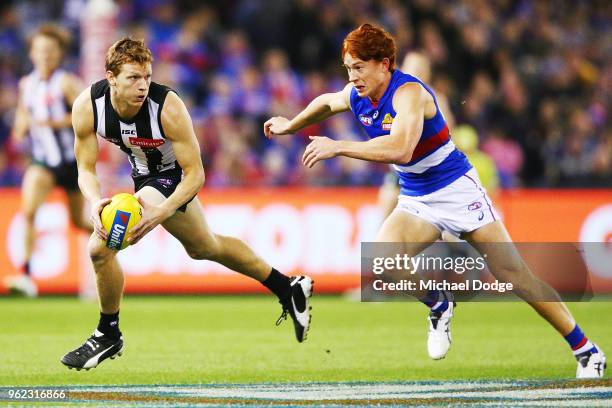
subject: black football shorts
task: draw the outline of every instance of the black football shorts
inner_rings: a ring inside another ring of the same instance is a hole
[[[174,173],[168,172],[167,174],[161,173],[149,176],[142,176],[134,178],[133,179],[135,187],[135,192],[137,192],[146,186],[153,187],[161,193],[167,198],[173,193],[182,179],[182,173]],[[196,197],[194,196],[185,203],[185,204],[178,208],[178,211],[185,212],[187,205]]]

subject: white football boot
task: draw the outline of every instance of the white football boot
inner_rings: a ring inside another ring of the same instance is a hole
[[[455,303],[450,299],[447,310],[443,312],[430,311],[428,318],[429,324],[428,338],[427,345],[429,357],[435,360],[443,359],[449,351],[452,340],[451,338],[450,327],[451,319],[453,315],[453,311],[455,307]]]
[[[576,379],[594,379],[603,378],[606,365],[606,357],[602,350],[596,345],[594,346],[598,349],[598,353],[584,353],[576,356],[577,362]]]
[[[5,279],[5,284],[9,291],[17,293],[25,296],[30,298],[34,298],[38,295],[38,291],[37,286],[33,279],[30,276],[23,274],[15,276],[10,276]]]

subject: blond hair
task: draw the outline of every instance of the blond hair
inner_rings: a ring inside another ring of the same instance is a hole
[[[71,39],[70,33],[65,29],[55,24],[50,23],[46,23],[39,26],[37,30],[32,33],[28,38],[27,44],[29,50],[35,37],[42,36],[47,37],[55,40],[63,55],[67,52],[70,45]]]

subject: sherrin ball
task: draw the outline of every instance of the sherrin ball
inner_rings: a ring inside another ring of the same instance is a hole
[[[111,249],[120,250],[126,248],[128,245],[127,239],[130,234],[130,230],[141,220],[142,214],[142,208],[138,200],[134,195],[126,193],[121,193],[112,197],[112,201],[103,208],[101,215],[101,219],[103,226],[108,234],[107,242],[106,246]]]

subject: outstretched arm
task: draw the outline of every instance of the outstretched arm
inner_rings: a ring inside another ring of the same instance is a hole
[[[393,106],[397,114],[393,122],[390,134],[385,136],[380,136],[364,142],[348,141],[335,141],[326,137],[316,136],[309,137],[312,141],[307,147],[303,156],[304,166],[311,167],[318,161],[337,156],[343,156],[370,161],[394,164],[404,164],[410,161],[415,147],[422,132],[426,99],[424,89],[418,84],[408,83],[397,89],[393,98]]]
[[[301,112],[291,120],[283,117],[273,117],[264,123],[264,134],[270,138],[275,135],[290,134],[294,133],[301,129],[310,125],[321,121],[337,113],[348,111],[350,107],[349,99],[351,90],[353,85],[348,83],[341,92],[323,94],[317,97]]]

